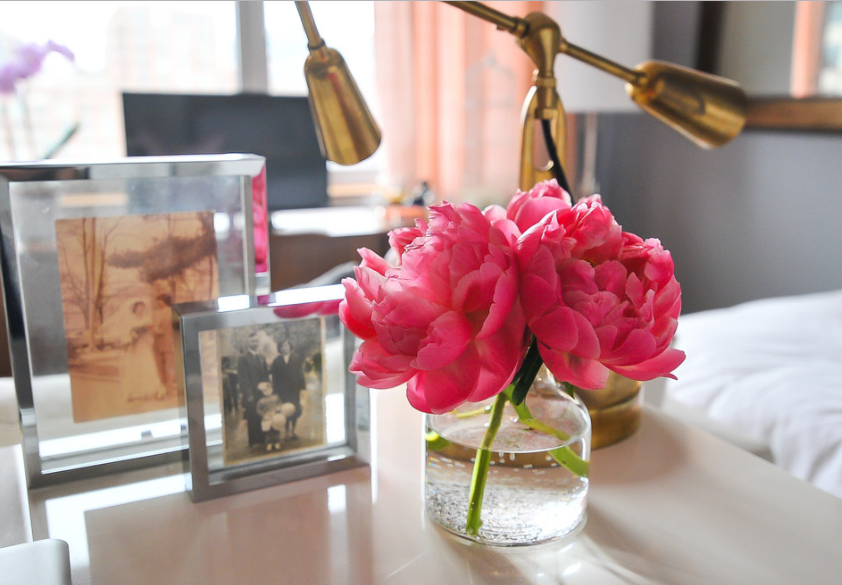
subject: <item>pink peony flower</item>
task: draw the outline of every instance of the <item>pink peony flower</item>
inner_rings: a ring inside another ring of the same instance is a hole
[[[639,380],[647,380],[670,373],[684,358],[684,353],[668,347],[675,332],[680,306],[680,288],[674,277],[671,257],[656,240],[643,240],[623,231],[596,194],[578,203],[570,209],[552,212],[526,231],[518,242],[518,255],[521,271],[521,301],[528,326],[536,337],[542,358],[556,377],[582,388],[600,388],[605,385],[609,370]]]
[[[676,331],[681,310],[681,288],[674,275],[674,264],[670,253],[663,248],[658,239],[643,240],[634,234],[624,233],[624,245],[620,260],[626,271],[626,298],[631,306],[631,313],[637,317],[637,329],[632,329],[631,324],[618,328],[612,351],[605,352],[604,363],[617,373],[636,380],[649,380],[664,375],[675,379],[671,372],[685,360],[684,352],[669,347]]]
[[[517,262],[511,239],[477,208],[468,204],[459,205],[442,204],[432,207],[424,233],[415,233],[410,244],[403,246],[400,267],[390,267],[375,254],[367,252],[362,265],[356,269],[356,280],[345,279],[346,295],[338,310],[343,323],[363,341],[350,365],[362,385],[372,388],[390,388],[406,382],[408,399],[413,407],[424,412],[439,413],[450,411],[465,401],[476,402],[498,394],[510,383],[520,365],[525,349],[525,322],[517,300],[519,286]]]

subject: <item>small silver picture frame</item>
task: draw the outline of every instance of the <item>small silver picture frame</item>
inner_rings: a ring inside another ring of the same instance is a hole
[[[0,165],[0,254],[12,369],[20,414],[25,469],[28,486],[32,488],[182,459],[186,426],[181,419],[174,370],[175,353],[172,311],[168,303],[268,292],[267,227],[255,230],[255,221],[265,220],[265,158],[249,154],[125,158],[110,162],[82,163],[55,160]],[[148,374],[142,381],[130,369]]]
[[[345,292],[342,284],[284,290],[263,297],[245,296],[221,298],[216,301],[179,304],[172,307],[178,318],[177,341],[180,348],[177,369],[186,400],[184,415],[187,421],[189,446],[185,469],[186,489],[195,502],[367,465],[370,460],[369,390],[358,385],[348,366],[358,342],[338,319],[338,306]]]

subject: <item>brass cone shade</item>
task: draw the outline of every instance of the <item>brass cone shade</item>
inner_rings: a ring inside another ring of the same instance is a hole
[[[353,165],[371,156],[380,144],[381,134],[342,56],[336,51],[323,45],[310,53],[304,67],[306,81],[309,89],[309,100],[322,152],[325,158],[342,165]]]
[[[746,95],[739,85],[729,80],[676,65],[655,61],[649,61],[637,66],[635,72],[643,74],[633,83],[627,83],[626,88],[628,94],[641,108],[681,133],[702,148],[713,148],[723,145],[739,134],[744,125],[747,103]]]

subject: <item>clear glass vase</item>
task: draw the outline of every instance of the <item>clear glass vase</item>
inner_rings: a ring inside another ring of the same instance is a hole
[[[584,526],[588,485],[587,471],[590,454],[591,426],[587,410],[580,401],[564,392],[544,366],[527,394],[525,406],[515,407],[506,399],[499,422],[499,428],[489,450],[481,448],[493,419],[494,404],[500,397],[477,403],[466,403],[453,412],[440,415],[427,415],[425,486],[425,504],[428,518],[455,535],[484,544],[507,546],[531,545],[572,536]],[[484,488],[477,499],[477,483],[484,477]]]

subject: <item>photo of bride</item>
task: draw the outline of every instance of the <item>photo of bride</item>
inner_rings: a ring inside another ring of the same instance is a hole
[[[173,318],[171,306],[175,303],[208,300],[219,297],[219,280],[212,212],[183,212],[169,214],[70,219],[57,220],[56,229],[73,419],[80,422],[178,407],[175,380]]]
[[[119,390],[127,402],[142,400],[162,400],[166,397],[167,389],[155,360],[154,341],[153,316],[146,301],[133,298],[124,304],[102,327],[103,339],[113,339],[123,347],[123,354],[119,361],[119,377],[124,381]]]

